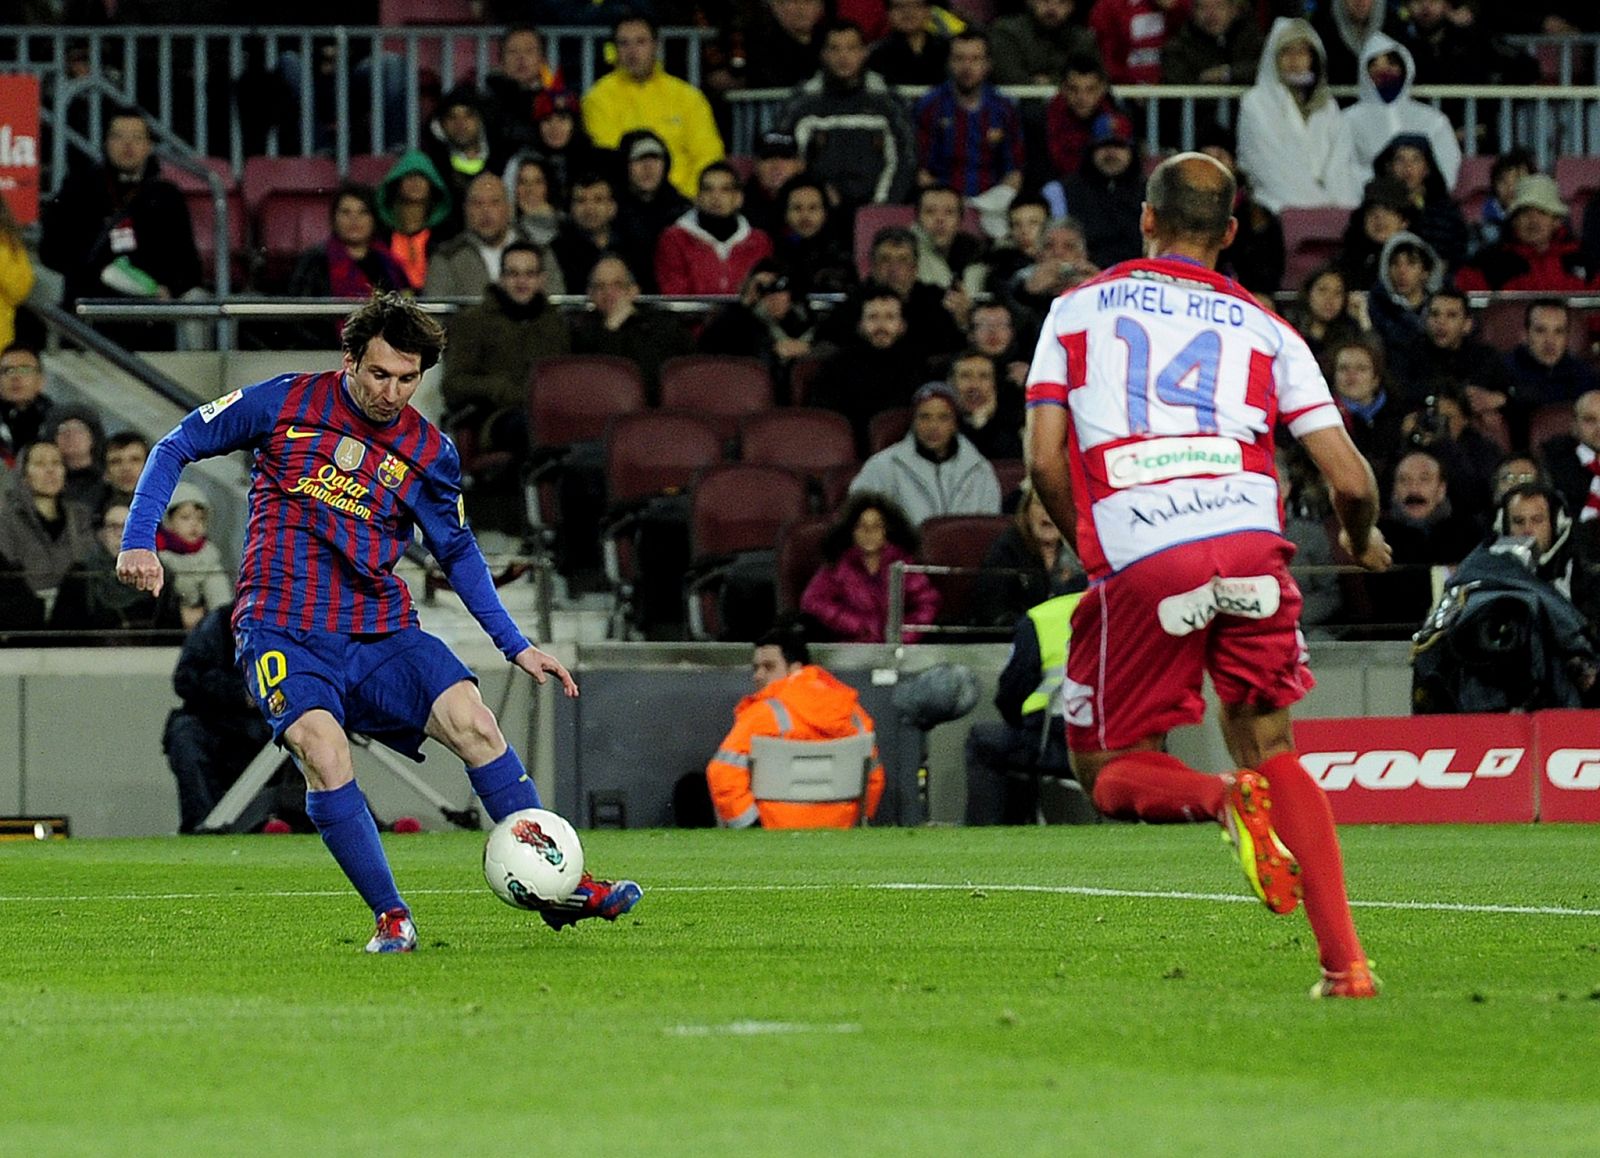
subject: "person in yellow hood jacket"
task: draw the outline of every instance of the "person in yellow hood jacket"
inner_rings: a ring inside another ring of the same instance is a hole
[[[733,726],[706,767],[710,794],[721,826],[783,828],[850,827],[860,818],[855,802],[795,803],[756,800],[751,791],[751,740],[756,735],[798,740],[830,740],[875,730],[871,717],[860,704],[856,691],[810,660],[808,647],[798,627],[775,627],[755,642],[751,671],[757,690],[737,704]],[[866,795],[867,816],[874,816],[884,788],[884,773],[874,745]]]

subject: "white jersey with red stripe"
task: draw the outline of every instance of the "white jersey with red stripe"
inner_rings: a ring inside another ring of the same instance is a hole
[[[1077,546],[1091,579],[1097,579],[1171,546],[1241,531],[1283,532],[1272,441],[1275,424],[1282,420],[1296,437],[1343,422],[1321,370],[1303,339],[1286,321],[1259,305],[1236,282],[1186,258],[1152,258],[1120,263],[1054,301],[1036,346],[1027,386],[1027,406],[1060,405],[1068,407],[1068,459],[1077,515]]]

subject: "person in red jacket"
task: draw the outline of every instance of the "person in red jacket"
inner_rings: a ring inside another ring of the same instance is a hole
[[[1169,36],[1174,35],[1190,16],[1190,0],[1096,0],[1088,19],[1113,84],[1159,84],[1161,80],[1161,51]]]
[[[656,247],[655,264],[659,291],[669,295],[736,294],[755,263],[773,253],[769,235],[753,228],[740,212],[743,202],[742,186],[736,171],[724,161],[708,164],[699,175],[695,207],[663,232]]]
[[[797,623],[775,626],[755,642],[751,672],[757,689],[737,704],[734,724],[707,766],[707,782],[720,826],[728,827],[804,828],[851,827],[860,819],[857,802],[798,803],[756,800],[751,790],[751,740],[757,735],[796,740],[832,740],[874,731],[873,719],[859,703],[857,692],[812,662],[804,636]],[[874,744],[865,800],[868,817],[875,815],[884,787],[884,773]]]
[[[1568,209],[1553,178],[1543,174],[1532,174],[1519,180],[1506,214],[1506,229],[1498,243],[1480,252],[1457,276],[1456,285],[1464,291],[1501,290],[1525,290],[1553,293],[1581,292],[1590,284],[1592,271],[1585,269],[1579,245],[1566,225]]]
[[[841,510],[822,543],[823,564],[808,583],[801,596],[800,609],[840,642],[884,642],[888,617],[890,565],[914,560],[917,535],[901,508],[885,496],[868,491],[855,492]],[[940,598],[925,574],[908,572],[905,576],[904,624],[927,624],[934,621]],[[916,642],[920,633],[906,632],[903,642]]]

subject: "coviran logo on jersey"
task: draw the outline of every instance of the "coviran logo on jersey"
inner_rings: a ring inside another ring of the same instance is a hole
[[[360,501],[368,496],[370,489],[358,480],[342,473],[332,464],[321,466],[313,477],[302,476],[289,487],[289,493],[308,495],[338,510],[352,514],[364,520],[371,520],[372,508]]]

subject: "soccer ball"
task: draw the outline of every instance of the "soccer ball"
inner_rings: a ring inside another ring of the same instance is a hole
[[[572,897],[584,873],[584,853],[576,832],[567,821],[555,813],[540,809],[523,809],[504,817],[491,832],[485,846],[483,864],[485,879],[496,895],[509,906],[538,911],[561,903]]]

